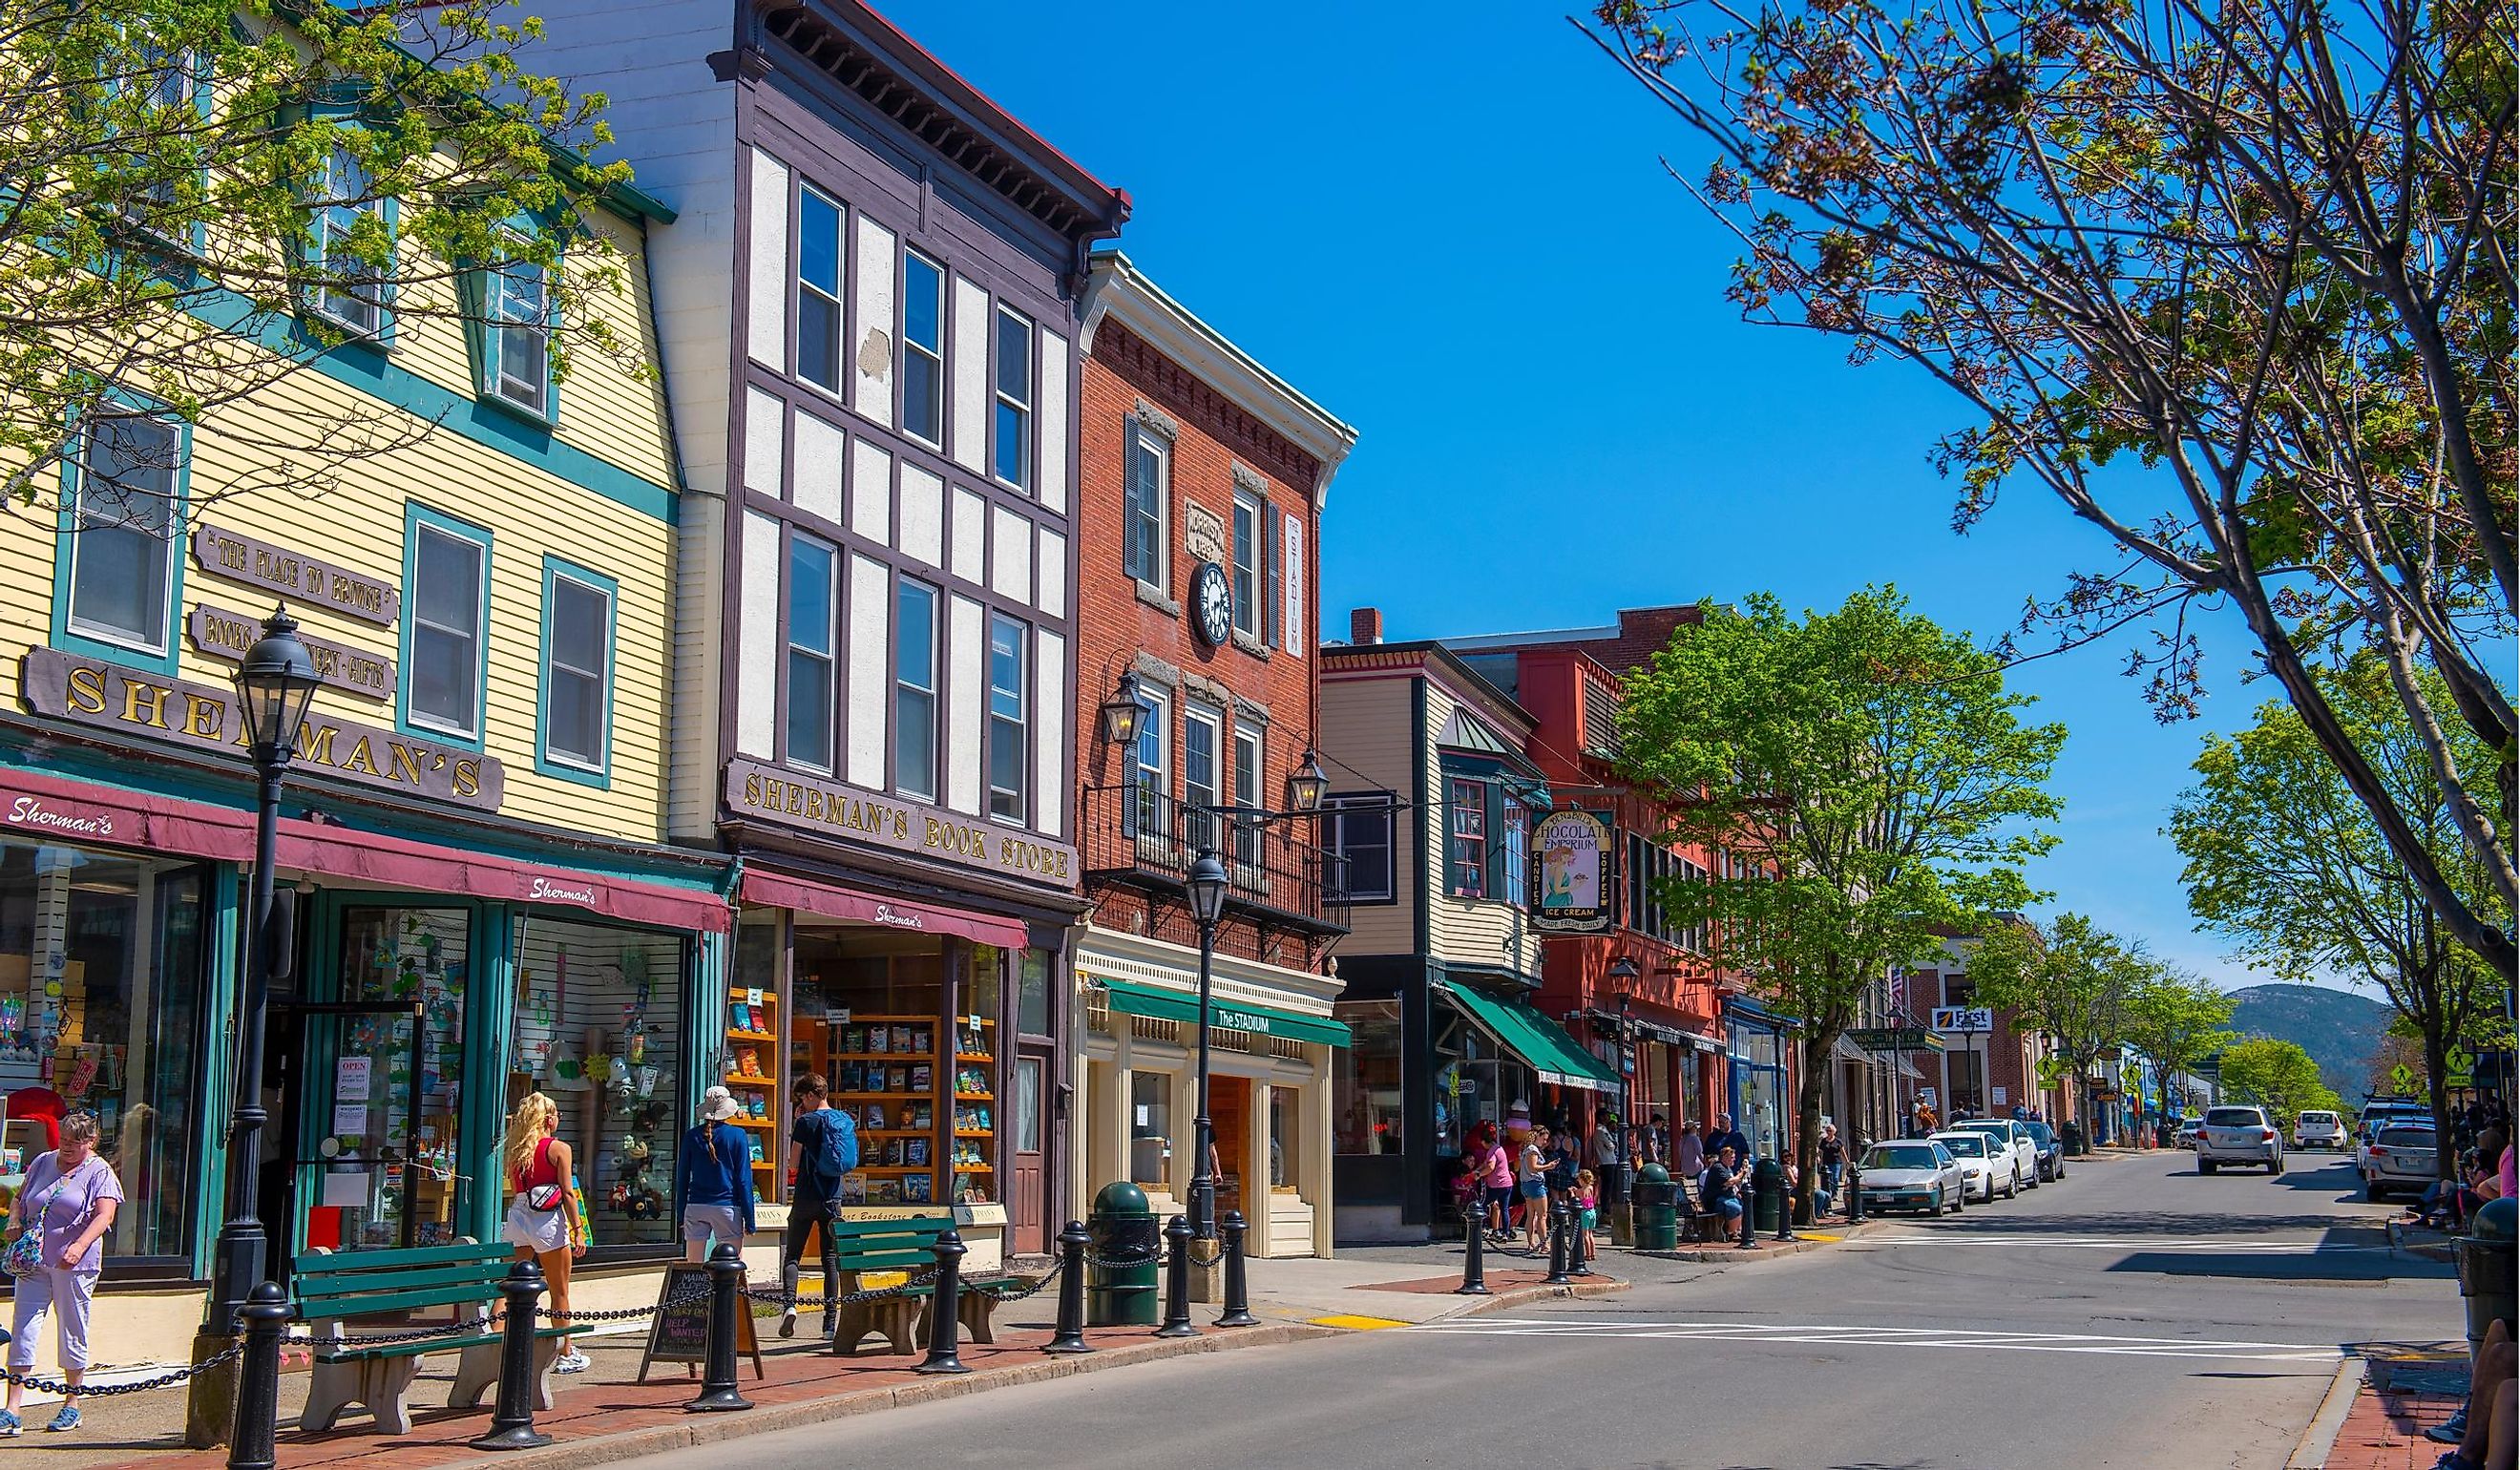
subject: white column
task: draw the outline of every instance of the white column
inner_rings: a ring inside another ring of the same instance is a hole
[[[1246,1242],[1249,1255],[1270,1256],[1271,1216],[1273,1206],[1270,1162],[1272,1136],[1270,1108],[1273,1090],[1265,1078],[1255,1077],[1249,1083],[1246,1157],[1243,1167],[1243,1211],[1248,1228]]]

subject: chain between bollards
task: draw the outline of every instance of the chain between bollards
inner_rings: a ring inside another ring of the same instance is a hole
[[[1246,1265],[1248,1223],[1238,1211],[1227,1211],[1220,1223],[1223,1239],[1222,1314],[1213,1324],[1219,1327],[1241,1327],[1259,1325],[1259,1320],[1249,1310]]]
[[[1042,1350],[1053,1355],[1082,1355],[1095,1351],[1084,1339],[1085,1258],[1092,1235],[1082,1222],[1070,1220],[1058,1237],[1062,1270],[1054,1337]]]
[[[1167,1278],[1163,1319],[1153,1335],[1158,1338],[1181,1338],[1198,1335],[1191,1319],[1190,1302],[1190,1245],[1194,1235],[1186,1216],[1176,1215],[1165,1227]]]
[[[517,1261],[502,1283],[506,1312],[497,1403],[489,1431],[471,1442],[472,1448],[490,1450],[519,1450],[539,1448],[553,1443],[552,1438],[535,1430],[536,1390],[534,1367],[537,1307],[547,1283],[539,1267],[530,1257]]]
[[[935,1259],[935,1280],[929,1303],[929,1345],[926,1359],[915,1370],[922,1374],[960,1374],[971,1371],[959,1358],[961,1281],[959,1264],[968,1251],[957,1230],[949,1227],[938,1236],[932,1248]]]
[[[1474,1185],[1469,1200],[1463,1205],[1463,1221],[1465,1232],[1465,1254],[1462,1280],[1455,1294],[1473,1295],[1492,1295],[1484,1279],[1484,1260],[1486,1209],[1482,1191]]]
[[[255,1284],[239,1314],[243,1331],[238,1396],[230,1440],[229,1470],[272,1470],[275,1465],[281,1340],[292,1312],[284,1288],[271,1281]]]
[[[740,1251],[731,1241],[716,1245],[706,1265],[710,1287],[704,1354],[703,1380],[698,1395],[683,1406],[687,1412],[743,1411],[754,1406],[740,1394],[738,1351],[742,1312],[746,1310],[743,1293],[745,1270]]]
[[[1543,1284],[1561,1285],[1572,1284],[1567,1259],[1569,1242],[1567,1228],[1569,1212],[1563,1196],[1552,1192],[1546,1197],[1549,1222],[1550,1268]]]

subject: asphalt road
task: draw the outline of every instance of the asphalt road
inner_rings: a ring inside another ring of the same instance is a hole
[[[711,1447],[708,1458],[732,1466],[1202,1467],[2281,1467],[2347,1350],[2369,1341],[2442,1341],[2462,1330],[2450,1269],[2391,1258],[2377,1225],[2391,1210],[2362,1203],[2344,1161],[2297,1156],[2286,1176],[2198,1175],[2183,1154],[2076,1165],[2064,1181],[1942,1220],[1904,1222],[1825,1251],[1739,1266],[1696,1267],[1619,1257],[1638,1288],[1624,1295],[1308,1343],[1187,1358]]]

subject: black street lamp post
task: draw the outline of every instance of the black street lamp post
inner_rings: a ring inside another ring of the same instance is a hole
[[[1192,864],[1185,883],[1198,934],[1198,1007],[1195,1072],[1194,1166],[1190,1201],[1194,1234],[1201,1239],[1214,1238],[1217,1180],[1213,1169],[1213,1132],[1210,1099],[1210,1034],[1213,958],[1216,932],[1231,878],[1216,849],[1204,846]]]
[[[269,1259],[267,1232],[256,1212],[260,1137],[268,1119],[262,1099],[267,1004],[280,936],[273,933],[277,826],[282,787],[319,680],[316,666],[283,606],[262,623],[263,636],[250,646],[235,675],[242,719],[258,784],[255,856],[249,899],[246,989],[239,1011],[237,1062],[227,1152],[227,1209],[214,1259],[210,1329],[232,1335],[253,1285],[264,1278]]]

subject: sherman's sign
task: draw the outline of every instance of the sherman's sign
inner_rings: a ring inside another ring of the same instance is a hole
[[[23,655],[21,684],[27,704],[39,713],[129,736],[160,741],[241,761],[248,758],[246,728],[232,690],[188,683],[104,661],[38,647]],[[482,754],[334,717],[319,708],[311,711],[296,747],[295,765],[389,791],[494,811],[503,800],[504,773],[499,761]]]
[[[399,618],[400,601],[397,589],[383,580],[345,568],[329,560],[203,522],[198,525],[191,542],[193,559],[203,571],[383,626],[392,626]]]
[[[392,698],[397,687],[396,664],[391,658],[301,633],[297,637],[309,651],[323,685],[366,698],[382,701]],[[197,604],[186,626],[193,647],[206,656],[230,662],[241,662],[261,634],[260,619],[205,604]]]
[[[748,760],[735,760],[726,769],[724,802],[736,820],[770,822],[837,843],[863,845],[946,863],[968,869],[1064,889],[1074,887],[1079,869],[1074,848],[981,820],[820,780],[802,778]]]

